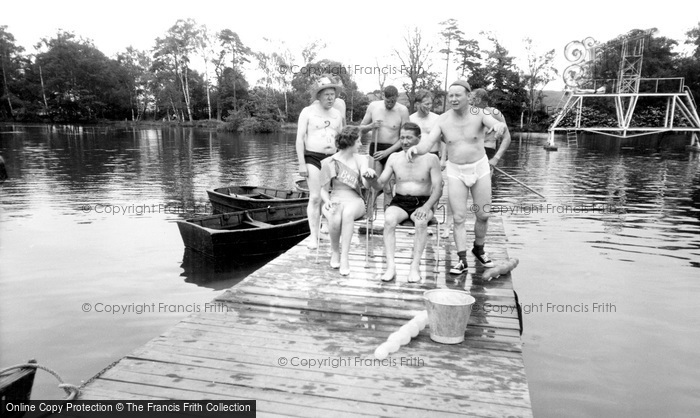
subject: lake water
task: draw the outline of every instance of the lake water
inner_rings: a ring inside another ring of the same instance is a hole
[[[293,188],[296,168],[293,133],[242,136],[195,129],[168,128],[118,129],[107,127],[37,126],[1,125],[0,148],[11,178],[0,186],[0,367],[34,358],[59,372],[67,382],[78,384],[166,330],[193,311],[207,309],[207,302],[260,266],[210,267],[195,255],[185,252],[174,220],[210,211],[205,189],[234,182]],[[683,152],[647,150],[600,151],[561,145],[557,153],[543,150],[544,136],[516,137],[500,167],[545,195],[546,201],[499,175],[494,186],[494,206],[502,212],[509,241],[509,256],[521,259],[513,278],[525,312],[523,341],[526,366],[535,416],[692,416],[700,407],[700,370],[697,359],[700,317],[697,300],[700,290],[700,156]],[[35,399],[59,399],[63,394],[47,374],[39,372],[34,391]]]

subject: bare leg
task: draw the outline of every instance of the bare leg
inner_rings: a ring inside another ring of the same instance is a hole
[[[415,219],[415,212],[411,217],[415,227],[415,232],[413,252],[409,273],[408,282],[413,283],[421,280],[420,271],[420,260],[425,248],[427,241],[427,224],[429,219],[432,219],[433,213],[429,211],[427,219]]]
[[[387,268],[381,278],[382,281],[390,281],[394,279],[396,275],[395,260],[395,245],[396,239],[395,234],[396,226],[408,218],[407,212],[395,206],[389,206],[385,212],[385,220],[383,234]]]
[[[466,251],[467,243],[467,237],[465,225],[468,209],[468,197],[469,191],[461,180],[454,178],[448,178],[448,201],[452,211],[454,224],[453,230],[455,245],[458,252],[462,251]]]
[[[354,230],[354,221],[360,217],[365,213],[365,208],[364,201],[359,198],[352,201],[347,201],[342,204],[342,209],[336,210],[342,212],[341,217],[340,251],[340,275],[349,275],[350,271],[349,260],[349,251]]]
[[[370,209],[372,210],[372,213],[368,213],[367,215],[372,221],[374,218],[374,208],[376,208],[376,202],[379,195],[379,194],[378,190],[377,192],[373,193],[373,200],[371,203]],[[374,164],[373,167],[376,173],[378,179],[379,176],[380,177],[383,170],[383,166],[378,160],[374,160]],[[369,230],[368,233],[372,233]]]
[[[310,231],[310,241],[307,247],[310,249],[316,249],[319,235],[320,216],[321,212],[322,200],[320,194],[321,187],[320,182],[320,170],[314,166],[306,163],[308,173],[309,201],[307,208],[307,213]]]
[[[330,264],[332,268],[338,268],[340,264],[340,248],[341,224],[342,204],[338,204],[332,212],[323,211],[324,215],[328,219],[331,249],[331,257]]]
[[[475,207],[477,210],[475,213],[476,217],[474,229],[475,239],[475,243],[478,245],[484,245],[488,227],[488,220],[490,216],[491,192],[491,177],[487,175],[478,180],[471,188],[472,196]]]

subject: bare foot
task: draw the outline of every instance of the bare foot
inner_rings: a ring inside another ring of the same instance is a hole
[[[309,242],[307,244],[307,248],[311,250],[314,250],[318,248],[318,238],[311,238]]]
[[[329,234],[329,231],[327,226],[324,222],[322,225],[321,223],[320,232],[323,234]]]
[[[348,268],[342,268],[342,266],[339,270],[340,275],[343,276],[349,276],[350,272],[349,266]]]
[[[421,277],[419,273],[419,271],[411,269],[409,272],[408,278],[408,282],[411,283],[415,283],[421,281]]]
[[[350,272],[349,260],[345,257],[344,256],[345,260],[340,260],[340,267],[339,271],[342,276],[348,276]]]
[[[331,268],[336,269],[338,269],[340,266],[340,257],[339,253],[333,252],[331,253],[330,264]]]
[[[393,268],[388,268],[381,278],[382,281],[387,282],[394,280],[396,276],[395,269]]]

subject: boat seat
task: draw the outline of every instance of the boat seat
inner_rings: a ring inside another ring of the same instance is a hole
[[[247,215],[246,214],[242,222],[242,223],[247,225],[264,228],[273,226],[274,225],[268,223],[256,220]]]

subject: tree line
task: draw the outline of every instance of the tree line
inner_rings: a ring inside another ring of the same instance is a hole
[[[343,63],[318,57],[325,46],[322,41],[315,41],[303,47],[300,60],[283,42],[265,39],[269,47],[266,51],[254,51],[243,43],[237,33],[229,29],[213,32],[191,19],[177,21],[163,36],[156,39],[151,51],[142,51],[129,47],[112,59],[107,57],[89,40],[67,31],[58,31],[55,36],[40,39],[32,53],[27,53],[5,26],[0,26],[0,69],[2,80],[0,95],[0,120],[25,122],[38,121],[80,123],[115,120],[173,120],[190,123],[200,120],[222,120],[230,130],[274,131],[284,122],[295,122],[302,109],[310,103],[309,89],[316,76],[328,69],[348,68]],[[523,116],[530,127],[546,127],[550,117],[542,106],[542,92],[545,85],[559,75],[553,64],[555,50],[539,53],[530,38],[523,39],[527,68],[519,69],[512,55],[492,33],[484,33],[486,45],[465,36],[455,19],[440,22],[442,30],[439,34],[443,47],[435,52],[420,28],[407,29],[401,46],[392,51],[393,60],[407,70],[402,85],[412,112],[416,92],[422,88],[431,91],[437,99],[434,111],[443,112],[448,79],[465,78],[475,87],[483,87],[490,91],[491,105],[500,109],[510,121],[517,122]],[[662,37],[651,37],[644,55],[643,75],[653,77],[684,77],[696,97],[700,97],[700,24],[686,33],[686,42],[694,48],[693,53],[684,55],[673,51],[678,41]],[[343,83],[349,121],[360,121],[370,98],[359,90],[351,72],[338,70],[335,74]],[[615,73],[614,54],[602,56],[596,67],[603,76]],[[262,77],[252,83],[246,78],[244,66],[257,64]],[[375,95],[387,84],[387,74],[379,72]],[[445,66],[444,70],[432,67],[442,56]],[[295,67],[298,71],[279,71]]]

